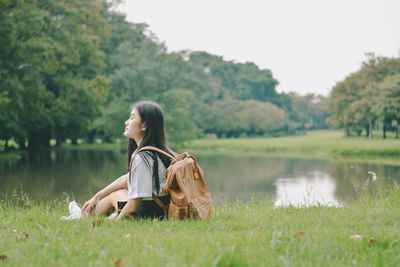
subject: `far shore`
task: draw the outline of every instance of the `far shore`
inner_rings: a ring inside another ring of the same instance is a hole
[[[230,138],[205,138],[193,140],[179,145],[172,146],[175,151],[188,151],[197,156],[216,156],[239,157],[279,157],[321,159],[332,161],[368,162],[395,165],[400,165],[400,139],[384,139],[377,137],[370,139],[363,137],[345,137],[343,131],[333,130],[309,131],[302,135],[297,135],[277,137]],[[61,147],[53,147],[50,149],[75,150],[121,151],[126,151],[126,141],[122,139],[112,143],[105,143],[87,144],[83,143],[76,145],[66,144]],[[15,158],[19,151],[13,151],[9,152],[0,152],[0,161],[11,157]]]

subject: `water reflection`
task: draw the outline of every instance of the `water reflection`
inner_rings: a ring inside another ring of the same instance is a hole
[[[1,193],[22,190],[35,199],[48,199],[62,197],[64,192],[73,196],[80,200],[85,199],[126,170],[124,154],[118,152],[78,151],[52,151],[47,153],[23,154],[22,158],[14,164],[0,165],[0,188]]]
[[[276,189],[276,197],[274,203],[275,207],[289,206],[306,207],[317,205],[336,207],[343,206],[336,196],[336,184],[334,179],[326,173],[318,172],[313,172],[303,175],[296,178],[291,177],[289,178],[280,178],[275,181]]]
[[[389,185],[394,181],[400,181],[400,167],[378,164],[358,164],[343,162],[330,162],[322,160],[292,159],[284,158],[258,157],[236,158],[211,156],[197,158],[205,172],[208,187],[212,194],[215,202],[219,202],[239,200],[247,201],[252,198],[263,199],[270,201],[276,205],[305,205],[305,199],[312,203],[319,203],[334,206],[349,202],[357,198],[359,192],[356,188],[361,188],[368,176],[368,171],[374,171],[385,184]],[[0,193],[23,190],[34,199],[47,199],[63,197],[63,191],[81,202],[126,171],[126,161],[124,152],[114,151],[52,151],[47,153],[33,154],[23,154],[20,160],[0,164]]]

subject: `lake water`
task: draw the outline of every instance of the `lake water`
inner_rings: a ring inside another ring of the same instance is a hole
[[[340,206],[355,200],[360,194],[366,190],[366,181],[373,176],[367,172],[375,172],[378,178],[376,182],[369,184],[368,191],[379,185],[390,186],[395,181],[400,183],[400,166],[393,166],[381,164],[374,164],[339,162],[331,162],[323,160],[295,159],[291,158],[259,157],[236,158],[216,156],[199,156],[198,160],[205,173],[207,185],[213,196],[215,202],[236,201],[248,201],[252,199],[264,199],[272,202],[275,206],[294,205],[305,206],[317,204],[332,206]],[[44,153],[25,154],[18,160],[0,161],[0,198],[4,198],[13,191],[19,192],[24,191],[31,199],[35,199],[74,198],[81,203],[111,181],[126,172],[126,160],[124,152],[100,151],[52,151]]]

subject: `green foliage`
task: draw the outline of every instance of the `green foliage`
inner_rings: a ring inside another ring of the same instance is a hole
[[[191,118],[192,104],[195,104],[195,100],[196,96],[193,92],[186,90],[170,90],[164,93],[160,99],[161,105],[163,106],[166,117],[166,122],[167,132],[168,138],[170,142],[176,145],[182,145],[186,141],[198,136],[199,130]]]
[[[271,71],[266,69],[264,70],[260,69],[253,63],[249,62],[245,63],[227,62],[221,57],[209,54],[205,52],[192,52],[188,54],[188,61],[193,65],[197,65],[198,69],[202,72],[210,75],[214,84],[217,88],[218,93],[217,98],[219,100],[231,97],[241,100],[256,99],[262,101],[268,101],[277,104],[281,101],[274,87],[279,83],[273,78]]]
[[[328,98],[320,95],[310,94],[304,95],[306,96],[301,96],[295,93],[289,93],[288,95],[290,99],[291,104],[292,112],[290,112],[290,119],[289,123],[292,124],[291,128],[304,129],[318,129],[327,128],[326,120],[329,114],[328,111]]]
[[[56,137],[67,134],[72,137],[71,133],[85,133],[88,128],[88,122],[98,116],[106,95],[106,78],[101,74],[105,66],[103,59],[103,52],[99,49],[100,43],[107,40],[108,28],[100,13],[102,6],[99,1],[91,0],[84,3],[80,1],[2,1],[0,7],[2,14],[0,21],[0,41],[1,45],[0,54],[0,93],[8,95],[12,102],[12,107],[1,107],[8,110],[15,120],[13,120],[23,131],[8,122],[3,125],[2,136],[29,138],[29,144],[31,148],[49,145],[49,140],[52,135]]]
[[[392,119],[392,123],[396,123],[396,128],[400,121],[400,70],[399,73],[394,75],[387,76],[379,85],[378,89],[380,90],[380,100],[382,104],[380,108],[380,115],[384,117]]]
[[[268,132],[274,132],[280,130],[285,126],[286,116],[285,112],[275,105],[267,102],[263,102],[255,100],[236,100],[232,99],[215,102],[207,113],[205,129],[209,133],[214,133],[218,136],[235,137],[239,136],[244,133],[248,135],[262,135]]]
[[[183,51],[179,52],[168,52],[164,44],[158,41],[156,36],[150,32],[147,25],[128,22],[123,14],[114,11],[118,1],[103,1],[97,0],[83,1],[13,1],[7,0],[0,2],[0,139],[7,140],[14,137],[22,149],[27,139],[31,149],[49,146],[49,138],[55,138],[59,146],[68,138],[75,142],[79,138],[92,142],[97,138],[110,141],[121,137],[122,127],[130,107],[135,102],[142,99],[149,99],[162,103],[166,112],[169,136],[172,142],[177,144],[204,134],[216,134],[220,136],[259,135],[302,129],[323,127],[324,112],[313,112],[318,110],[312,98],[293,97],[277,93],[275,88],[278,83],[269,69],[261,69],[252,62],[241,63],[225,60],[221,57],[204,52]],[[308,112],[299,112],[304,108]]]

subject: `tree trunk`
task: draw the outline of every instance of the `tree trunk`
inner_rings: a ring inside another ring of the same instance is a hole
[[[112,141],[112,139],[110,135],[105,135],[107,136],[104,136],[102,140],[103,140],[104,143],[111,143]]]
[[[383,138],[386,139],[386,125],[384,122],[383,129]]]
[[[87,141],[89,144],[93,144],[95,140],[95,136],[96,134],[94,130],[90,131],[87,137]]]
[[[62,136],[58,135],[56,137],[56,145],[57,147],[61,147],[63,143],[64,139]]]
[[[33,151],[41,149],[46,149],[50,148],[50,135],[47,133],[30,133],[28,136],[28,149],[31,151]]]
[[[372,124],[372,120],[370,117],[368,120],[368,138],[372,139],[373,137],[373,131]]]
[[[4,151],[8,151],[9,149],[8,142],[8,138],[5,139]]]
[[[18,137],[17,136],[16,141],[19,146],[20,151],[21,150],[25,150],[27,148],[26,145],[26,141],[24,137]]]
[[[347,126],[345,129],[346,136],[349,137],[350,135],[350,130]]]
[[[77,138],[72,138],[71,141],[72,145],[78,145]]]

